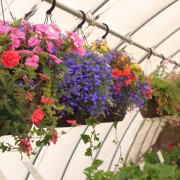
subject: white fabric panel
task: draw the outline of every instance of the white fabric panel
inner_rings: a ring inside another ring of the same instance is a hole
[[[15,178],[19,180],[24,180],[28,172],[27,170],[22,163],[21,158],[21,156],[19,152],[17,151],[13,151],[15,152],[10,152],[2,153],[1,151],[0,156],[0,169],[4,174],[7,179],[7,180],[11,180]],[[0,138],[1,143],[3,141],[7,143],[13,144],[14,142],[13,138],[10,136],[4,136]],[[27,160],[29,158],[25,155],[22,157]],[[32,159],[33,160],[34,156]]]

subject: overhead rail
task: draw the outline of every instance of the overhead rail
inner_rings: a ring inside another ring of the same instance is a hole
[[[161,9],[145,21],[140,25],[137,27],[132,31],[127,34],[131,37],[133,35],[139,30],[153,19],[158,16],[158,15],[164,11],[177,2],[179,1],[177,0],[174,1],[170,3],[166,6]],[[121,41],[112,49],[116,49],[120,47],[124,42],[125,41]]]
[[[86,16],[89,12],[90,13],[93,15],[103,6],[110,0],[104,0],[98,4],[92,9],[88,12],[87,12]],[[74,26],[71,31],[75,32],[77,29],[77,25],[81,22],[77,23],[78,24]]]
[[[136,42],[131,39],[131,37],[126,37],[120,34],[114,30],[113,31],[110,27],[109,29],[109,33],[127,42],[128,43],[133,45],[149,53],[151,53],[152,50],[152,55],[156,56],[160,58],[162,58],[162,54],[157,53],[155,50],[144,46],[143,45]],[[56,6],[61,9],[69,13],[82,19],[83,17],[80,11],[76,10],[75,10],[60,2],[57,2]],[[101,23],[95,20],[94,21],[94,26],[96,26],[101,29],[106,31],[106,27]],[[177,65],[178,66],[180,66],[180,64],[170,58],[166,57],[163,58],[167,59],[170,63]],[[86,17],[86,21],[89,23],[93,22],[91,21],[93,20],[89,17]],[[50,0],[45,0],[48,2],[50,2]]]
[[[178,31],[180,30],[180,27],[179,27],[173,31],[165,37],[162,39],[157,43],[153,46],[151,47],[154,49],[155,49],[161,45],[163,43],[169,38],[173,35]],[[137,62],[142,63],[143,62],[146,57],[147,59],[147,57],[149,53],[147,53]],[[169,58],[173,58],[171,57],[169,56]]]

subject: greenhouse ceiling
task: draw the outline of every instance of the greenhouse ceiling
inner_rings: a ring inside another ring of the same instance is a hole
[[[180,56],[180,0],[61,0],[57,0],[56,5],[50,16],[48,16],[48,23],[52,22],[58,24],[62,31],[76,31],[78,26],[82,21],[82,10],[86,15],[87,22],[81,27],[89,43],[97,39],[101,39],[106,32],[107,27],[101,23],[108,25],[109,31],[106,40],[110,49],[123,49],[133,56],[137,61],[141,62],[141,66],[147,74],[155,70],[165,57],[172,60],[173,64],[166,61],[166,66],[169,71],[175,70],[179,70]],[[32,179],[54,179],[73,180],[85,179],[85,175],[82,173],[85,167],[89,166],[92,160],[83,155],[87,146],[80,140],[80,134],[86,133],[90,133],[92,129],[90,127],[82,126],[74,128],[70,131],[69,128],[58,128],[58,132],[64,131],[69,131],[67,135],[61,136],[56,145],[40,148],[35,156],[30,159],[24,157],[22,161],[19,152],[11,152],[0,154],[0,179],[14,179],[15,176],[17,180]],[[134,111],[127,114],[124,121],[118,123],[117,136],[120,144],[116,147],[112,142],[115,132],[111,123],[105,123],[98,125],[97,132],[101,132],[100,138],[102,139],[103,145],[101,149],[95,154],[95,158],[103,159],[105,163],[101,166],[106,170],[113,169],[113,165],[118,161],[119,155],[119,147],[121,147],[122,155],[125,159],[125,161],[134,160],[149,149],[149,148],[156,140],[161,130],[161,122],[148,122],[143,119],[139,112]],[[4,10],[4,17],[6,21],[10,21],[26,17],[30,22],[40,24],[45,22],[46,13],[51,7],[53,1],[47,0],[1,0]],[[8,136],[0,137],[0,141],[13,142],[12,138]],[[3,19],[3,14],[1,8],[0,18]],[[33,9],[34,12],[29,14]],[[30,162],[29,166],[27,162]]]
[[[82,21],[77,17],[82,17],[81,9],[86,15],[87,23],[82,26],[83,30],[89,43],[96,39],[101,38],[104,34],[107,27],[101,24],[103,23],[107,24],[110,30],[109,34],[107,35],[106,39],[110,48],[113,49],[117,48],[124,49],[135,57],[135,59],[141,62],[146,58],[151,50],[148,48],[152,48],[153,53],[160,56],[152,56],[148,62],[153,67],[152,71],[159,64],[164,56],[179,63],[180,51],[180,24],[179,20],[180,16],[180,1],[178,0],[134,0],[82,0],[84,1],[77,0],[59,1],[57,0],[54,9],[51,14],[52,15],[48,23],[51,23],[51,19],[54,23],[58,24],[62,31],[76,31],[78,24]],[[51,8],[53,1],[49,0],[42,1],[38,0],[25,1],[19,0],[5,0],[3,1],[5,12],[5,20],[13,20],[9,12],[11,12],[12,16],[17,19],[22,18],[34,8],[36,12],[28,19],[34,23],[44,23],[46,15],[46,11]],[[166,66],[172,69],[175,65],[175,62]],[[148,65],[146,60],[141,64],[144,68]],[[124,37],[128,42],[123,41]],[[140,45],[141,47],[136,46],[136,44]],[[2,19],[2,12],[1,17]]]

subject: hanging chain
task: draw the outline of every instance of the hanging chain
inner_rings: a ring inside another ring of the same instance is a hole
[[[1,1],[1,6],[3,18],[4,26],[5,24],[5,18],[4,11],[3,4],[2,0]]]

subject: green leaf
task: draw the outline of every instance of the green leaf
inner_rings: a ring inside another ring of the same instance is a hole
[[[160,173],[159,174],[159,178],[165,178],[172,177],[174,175],[175,171],[175,167],[165,164],[164,164],[162,168],[161,169]]]
[[[96,159],[95,161],[94,159],[92,166],[95,166],[93,167],[97,168],[104,162],[102,160]]]
[[[92,149],[91,148],[87,148],[85,154],[87,156],[92,156]]]
[[[43,66],[42,72],[46,75],[50,77],[51,77],[51,73],[49,67],[47,66]]]
[[[82,134],[81,137],[85,144],[88,144],[86,143],[90,142],[90,136],[88,135]]]
[[[90,126],[94,125],[98,123],[97,120],[97,118],[93,116],[93,117],[88,118],[90,119],[85,119],[86,125]]]
[[[116,130],[117,128],[118,120],[117,122],[116,120],[113,124],[113,126]]]

